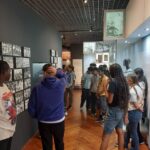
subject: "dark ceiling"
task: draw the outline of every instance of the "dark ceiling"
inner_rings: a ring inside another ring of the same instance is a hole
[[[30,7],[43,18],[48,22],[57,28],[59,32],[61,32],[63,36],[63,44],[67,46],[74,43],[81,43],[84,41],[101,41],[103,38],[103,22],[104,10],[113,9],[124,9],[126,8],[129,1],[130,0],[87,0],[87,3],[84,3],[84,0],[20,0],[24,3]],[[91,28],[92,32],[89,32]]]

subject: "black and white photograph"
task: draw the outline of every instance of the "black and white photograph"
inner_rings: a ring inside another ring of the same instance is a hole
[[[22,79],[23,74],[22,73],[22,69],[14,69],[14,74],[13,72],[14,80],[18,80]]]
[[[24,47],[23,50],[23,56],[26,57],[31,57],[31,51],[29,47]]]
[[[19,91],[21,92],[16,92],[15,94],[15,98],[16,104],[21,104],[19,103],[23,102],[23,97],[24,99],[23,95],[23,91]]]
[[[24,79],[24,90],[26,88],[31,87],[31,79],[29,77],[28,79]]]
[[[24,99],[28,99],[30,97],[31,89],[29,88],[27,89],[25,89],[24,92]]]
[[[3,61],[6,61],[9,65],[11,69],[14,68],[14,64],[13,57],[3,56]]]
[[[22,56],[21,46],[15,45],[13,45],[13,56]]]
[[[2,43],[2,55],[12,55],[12,44],[7,43],[3,42]]]
[[[23,109],[27,110],[28,109],[28,105],[29,99],[27,99],[24,101],[25,105],[24,104],[25,108]]]
[[[16,105],[17,113],[18,116],[21,112],[25,111],[24,110],[24,102],[20,102],[22,103]]]
[[[23,57],[16,57],[15,60],[15,64],[16,68],[23,68]]]
[[[23,58],[23,68],[30,67],[30,59],[28,58]]]
[[[58,58],[56,57],[54,57],[54,63],[57,64],[58,62]]]
[[[15,93],[16,89],[16,82],[14,81],[12,82],[7,82],[6,84],[12,93]]]
[[[20,80],[16,81],[16,92],[19,91],[23,90],[23,80]]]
[[[23,70],[24,78],[30,78],[31,77],[31,73],[30,68],[24,68]]]
[[[54,57],[56,53],[55,50],[51,49],[50,52],[50,56],[53,56]]]
[[[53,64],[54,62],[54,57],[51,56],[50,59],[50,63]]]

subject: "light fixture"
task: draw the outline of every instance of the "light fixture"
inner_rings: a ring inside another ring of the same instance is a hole
[[[138,34],[138,37],[141,37],[141,34]]]
[[[126,39],[125,43],[127,44],[128,42]]]
[[[89,0],[86,0],[82,1],[86,4],[88,1]]]
[[[148,28],[145,28],[145,31],[149,31],[150,29],[150,28],[146,27]]]

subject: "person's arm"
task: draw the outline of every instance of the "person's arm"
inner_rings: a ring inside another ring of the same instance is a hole
[[[115,82],[113,81],[111,81],[108,86],[108,96],[107,100],[108,104],[111,104],[113,101],[113,99],[115,91]]]
[[[108,96],[107,100],[108,104],[111,104],[112,103],[114,94],[110,92],[108,92]]]
[[[37,96],[36,93],[36,88],[33,88],[33,89],[30,96],[28,104],[28,111],[31,116],[31,117],[36,118],[37,117],[36,104],[37,106],[36,101],[37,101],[36,96]]]

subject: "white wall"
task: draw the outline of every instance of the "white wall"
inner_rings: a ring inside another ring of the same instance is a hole
[[[125,33],[126,37],[127,37],[132,33],[145,21],[150,17],[150,0],[130,0],[126,10],[126,19],[125,30],[126,28]]]

